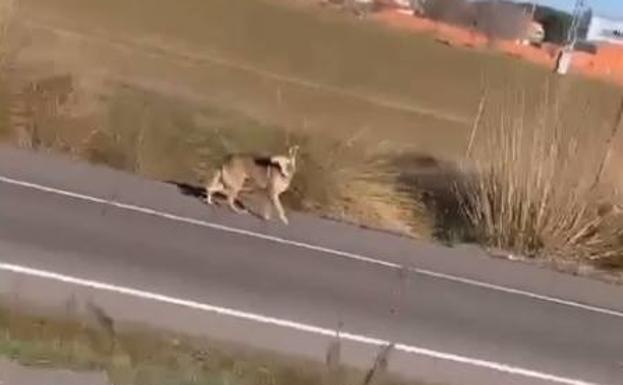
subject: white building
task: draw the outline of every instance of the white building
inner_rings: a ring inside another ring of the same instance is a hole
[[[623,45],[623,20],[608,19],[603,17],[593,16],[591,19],[588,29],[586,40],[590,42],[607,42],[607,43]]]

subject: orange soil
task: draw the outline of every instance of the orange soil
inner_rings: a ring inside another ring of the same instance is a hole
[[[487,38],[480,33],[463,28],[415,16],[403,11],[392,9],[386,9],[373,14],[373,18],[383,23],[393,27],[416,32],[430,33],[435,36],[437,40],[447,45],[474,48],[481,48],[487,45]],[[584,74],[590,76],[597,77],[623,85],[623,47],[612,45],[600,45],[596,55],[580,52],[576,52],[573,57],[571,71]],[[513,41],[499,41],[494,44],[495,48],[509,55],[553,69],[560,47],[552,44],[545,44],[540,48],[518,44]]]

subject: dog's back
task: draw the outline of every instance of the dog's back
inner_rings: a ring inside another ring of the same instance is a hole
[[[224,178],[230,183],[241,187],[246,179],[251,179],[254,184],[261,188],[267,188],[273,174],[282,174],[283,172],[279,164],[272,161],[271,157],[257,154],[240,153],[238,154],[231,154],[226,157],[221,168]]]

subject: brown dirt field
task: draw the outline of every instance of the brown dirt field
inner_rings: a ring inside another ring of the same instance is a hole
[[[387,141],[444,157],[455,158],[464,148],[484,82],[496,92],[538,94],[547,80],[560,83],[578,106],[596,98],[613,101],[598,106],[594,116],[613,115],[619,90],[573,78],[560,81],[541,69],[492,53],[456,49],[439,44],[425,35],[404,34],[316,9],[283,7],[270,1],[252,1],[244,8],[229,6],[225,0],[213,0],[208,7],[197,0],[190,0],[185,7],[173,6],[171,0],[154,0],[148,18],[141,7],[119,0],[22,0],[20,18],[29,25],[23,37],[27,42],[19,55],[19,67],[32,76],[43,71],[70,72],[90,83],[93,78],[128,82],[241,111],[261,121],[299,129],[303,126],[326,133],[350,135],[365,129],[364,137],[372,142]]]

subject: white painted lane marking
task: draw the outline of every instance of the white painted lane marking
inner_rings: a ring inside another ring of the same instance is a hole
[[[166,295],[75,277],[19,265],[4,263],[0,262],[0,271],[6,271],[12,273],[41,278],[115,293],[143,299],[165,303],[255,322],[277,326],[318,335],[330,337],[335,336],[335,330],[274,317],[228,308],[172,297]],[[458,355],[400,343],[395,343],[395,349],[406,353],[418,355],[474,366],[500,372],[567,385],[598,385],[598,384],[536,371],[506,364]],[[388,345],[390,341],[345,331],[341,331],[340,336],[346,340],[367,345],[380,346]]]
[[[170,220],[260,239],[284,245],[292,246],[362,262],[393,269],[403,269],[403,265],[358,254],[292,240],[233,227],[211,222],[181,216],[131,204],[91,196],[19,180],[4,176],[0,176],[0,181],[5,183],[72,198],[122,209],[137,212]],[[527,297],[560,305],[567,306],[612,316],[623,318],[623,312],[596,306],[589,305],[578,302],[539,294],[523,290],[510,288],[458,276],[417,268],[409,268],[409,271],[423,275],[483,288]]]

